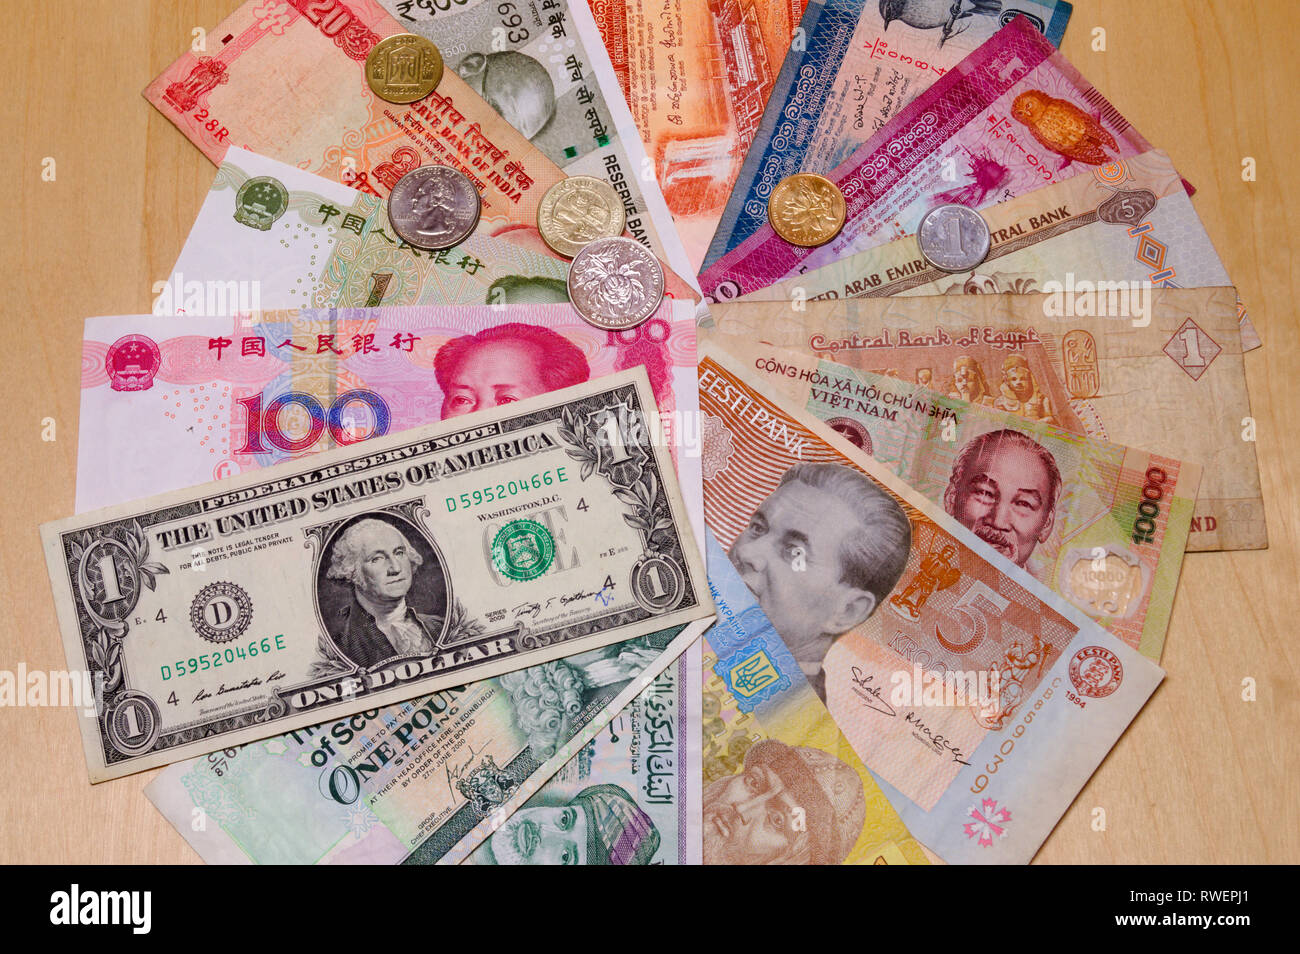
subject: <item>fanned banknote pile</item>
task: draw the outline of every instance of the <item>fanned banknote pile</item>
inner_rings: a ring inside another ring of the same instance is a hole
[[[1174,165],[1057,51],[1073,8],[1058,0],[545,0],[247,0],[159,75],[144,96],[218,167],[209,193],[150,314],[91,317],[84,331],[77,515],[41,528],[69,666],[91,673],[97,708],[80,723],[92,783],[162,766],[146,793],[204,860],[229,863],[722,864],[1027,863],[1155,689],[1184,553],[1267,546],[1243,355],[1261,343]]]

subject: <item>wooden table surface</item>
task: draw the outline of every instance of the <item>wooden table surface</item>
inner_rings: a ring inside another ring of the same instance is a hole
[[[1300,87],[1300,5],[1292,0],[1078,0],[1062,47],[1069,58],[1199,188],[1194,201],[1266,344],[1246,357],[1268,522],[1269,550],[1187,556],[1162,663],[1168,677],[1068,811],[1037,856],[1038,862],[1146,863],[1300,862],[1300,647],[1293,627],[1300,624],[1300,426],[1286,402],[1300,379],[1296,308],[1300,271],[1291,243],[1300,225],[1300,128],[1293,98]],[[208,161],[139,94],[190,42],[193,28],[214,26],[239,0],[6,0],[0,47],[0,127],[3,143],[3,336],[6,340],[0,386],[6,410],[0,446],[0,670],[66,669],[38,535],[38,524],[73,512],[82,320],[88,316],[149,312],[153,283],[167,277],[215,173]],[[141,794],[154,772],[90,786],[72,708],[0,708],[0,862],[196,862],[197,857]],[[1242,181],[1243,157],[1256,160],[1257,182]],[[56,421],[56,440],[42,440],[44,418]],[[1256,682],[1256,701],[1242,700],[1246,678]],[[53,183],[41,179],[47,156],[56,163]],[[1105,29],[1105,51],[1092,49],[1097,27]],[[1105,811],[1105,831],[1093,830],[1098,807]]]

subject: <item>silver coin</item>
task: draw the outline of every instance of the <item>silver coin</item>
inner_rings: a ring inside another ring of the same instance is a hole
[[[986,259],[990,250],[990,231],[986,222],[978,212],[959,204],[948,204],[934,208],[924,216],[918,227],[917,236],[921,254],[933,266],[946,272],[957,273],[974,269]]]
[[[388,215],[390,223],[399,236],[409,244],[425,250],[440,250],[450,248],[462,242],[473,233],[481,214],[481,199],[472,181],[459,170],[443,165],[423,165],[405,174],[394,187],[388,199]]]
[[[574,258],[569,267],[567,284],[570,301],[583,319],[596,327],[606,330],[622,330],[638,326],[656,310],[664,296],[665,280],[662,266],[652,253],[634,240],[626,237],[607,237],[588,243]]]

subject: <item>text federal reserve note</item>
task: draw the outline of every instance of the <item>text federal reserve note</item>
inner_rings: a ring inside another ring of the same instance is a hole
[[[655,395],[640,368],[496,408],[348,446],[341,401],[326,412],[315,399],[290,393],[280,405],[297,404],[309,413],[309,431],[299,440],[258,427],[247,454],[271,444],[315,443],[328,426],[340,447],[303,460],[46,524],[42,536],[69,663],[103,681],[97,721],[83,720],[83,742],[93,782],[380,706],[684,625],[713,612],[670,454],[654,440]],[[105,361],[113,383],[146,399],[162,358],[157,344],[141,335],[116,341]],[[255,409],[263,423],[278,421],[279,406]]]
[[[1026,863],[1163,677],[1160,668],[1102,628],[817,418],[783,406],[711,343],[700,349],[706,523],[743,581],[865,765],[879,779],[912,834],[949,862]]]

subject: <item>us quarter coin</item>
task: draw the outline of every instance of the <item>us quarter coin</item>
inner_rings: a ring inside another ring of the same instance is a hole
[[[425,165],[408,172],[397,182],[388,199],[388,214],[390,223],[399,236],[411,245],[427,250],[442,250],[459,244],[472,234],[480,218],[481,204],[479,193],[469,178],[457,169],[442,165]]]
[[[624,237],[607,237],[590,242],[574,258],[568,271],[567,285],[570,301],[583,319],[597,328],[613,331],[628,329],[641,324],[657,309],[664,295],[665,279],[662,267],[652,253],[633,239]]]
[[[808,173],[796,173],[781,180],[773,190],[768,202],[768,217],[773,230],[789,243],[802,247],[816,247],[827,243],[837,235],[843,226],[846,218],[846,203],[840,190],[831,180],[819,175]]]
[[[367,56],[365,66],[365,76],[370,89],[381,99],[394,104],[408,104],[423,98],[436,88],[443,75],[444,63],[438,47],[427,38],[413,34],[398,34],[384,39],[375,45]]]
[[[543,196],[538,208],[538,230],[549,247],[562,256],[573,257],[585,246],[596,239],[621,235],[625,225],[624,208],[618,194],[607,181],[591,176],[570,176],[555,183]]]
[[[945,272],[956,273],[974,269],[987,258],[991,245],[990,229],[979,212],[959,204],[946,204],[934,208],[923,217],[918,228],[917,237],[922,256],[933,266]]]

